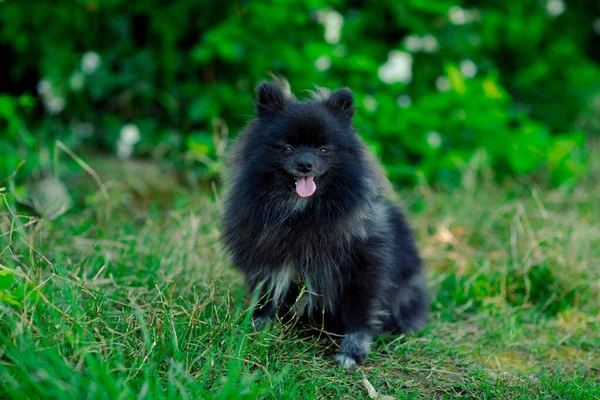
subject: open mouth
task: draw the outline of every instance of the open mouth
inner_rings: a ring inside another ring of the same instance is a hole
[[[308,197],[312,196],[315,192],[317,187],[315,181],[316,178],[313,176],[294,176],[295,184],[295,189],[297,194],[302,197]]]

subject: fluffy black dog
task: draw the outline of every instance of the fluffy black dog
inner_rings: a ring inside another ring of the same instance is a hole
[[[344,336],[336,361],[345,368],[350,369],[365,361],[372,339],[383,332],[409,333],[423,327],[428,306],[428,298],[422,265],[411,231],[400,212],[386,197],[390,186],[380,167],[351,126],[354,110],[352,92],[345,88],[330,92],[319,88],[309,101],[297,101],[285,80],[277,79],[272,83],[263,83],[257,90],[256,117],[241,134],[232,153],[229,186],[225,204],[223,242],[231,253],[234,263],[242,270],[251,289],[259,294],[259,302],[254,312],[255,325],[262,326],[277,316],[298,315]]]

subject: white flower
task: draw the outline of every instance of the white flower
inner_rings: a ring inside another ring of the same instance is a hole
[[[379,78],[384,82],[390,84],[399,82],[410,83],[412,79],[412,68],[413,58],[408,52],[393,50],[389,52],[387,62],[379,68],[378,73]]]
[[[46,79],[43,79],[38,82],[37,89],[39,93],[45,108],[47,112],[51,115],[56,115],[63,111],[66,105],[66,100],[52,85],[50,81]]]
[[[423,46],[423,45],[422,41],[420,37],[416,35],[410,35],[405,38],[404,43],[407,49],[412,52],[418,52],[422,50]]]
[[[45,79],[43,79],[39,81],[37,87],[38,92],[42,95],[44,95],[49,94],[52,89],[51,85],[49,81]]]
[[[56,115],[60,113],[66,107],[66,102],[65,98],[51,94],[46,97],[42,99],[45,107],[49,114]]]
[[[469,60],[463,60],[460,64],[460,70],[463,75],[468,78],[472,78],[476,75],[477,71],[477,66],[473,61]]]
[[[122,127],[120,131],[120,140],[127,144],[131,145],[135,145],[139,141],[141,137],[140,132],[137,126],[133,124],[127,124]]]
[[[437,89],[441,92],[448,92],[450,89],[450,83],[447,77],[443,76],[439,76],[436,80],[435,84]]]
[[[449,10],[448,15],[451,22],[455,25],[463,25],[472,22],[480,20],[481,14],[478,9],[470,9],[472,10],[464,9],[459,6],[452,6]]]
[[[437,51],[439,49],[439,45],[437,39],[432,35],[425,35],[422,39],[423,50],[428,53],[432,53]]]
[[[97,53],[92,51],[85,52],[82,57],[81,66],[82,71],[86,74],[91,74],[95,72],[99,67],[101,63],[100,57]]]
[[[432,35],[429,34],[422,37],[422,38],[416,35],[411,35],[407,36],[404,40],[404,44],[407,49],[412,52],[416,52],[423,51],[429,53],[433,53],[439,49],[439,45],[437,39]]]
[[[117,143],[117,154],[119,158],[123,160],[129,158],[133,152],[133,146],[127,144],[120,140]]]
[[[317,14],[319,22],[325,26],[325,40],[329,43],[333,44],[339,42],[341,37],[341,30],[343,23],[343,16],[336,11],[332,10],[328,10],[326,11],[321,11]]]
[[[412,101],[411,97],[408,95],[402,95],[398,97],[397,102],[398,106],[402,108],[407,108],[411,106]]]
[[[467,23],[468,19],[467,14],[463,8],[459,6],[452,6],[449,10],[449,17],[451,22],[455,25],[462,25]]]
[[[315,65],[316,69],[320,71],[324,71],[330,68],[331,66],[331,60],[328,56],[324,55],[322,56],[321,56],[315,61]]]
[[[546,7],[547,11],[550,16],[556,17],[560,15],[565,11],[566,7],[566,6],[563,0],[549,0],[546,5]]]
[[[431,148],[438,148],[441,146],[442,142],[442,138],[440,134],[434,131],[430,131],[427,135],[427,141]]]
[[[117,143],[117,153],[120,159],[126,159],[130,157],[133,151],[135,144],[139,141],[141,137],[140,132],[137,126],[133,124],[127,124],[122,127],[120,131],[120,137]]]

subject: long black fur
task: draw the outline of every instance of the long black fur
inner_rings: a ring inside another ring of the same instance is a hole
[[[336,361],[345,368],[352,368],[365,361],[372,339],[383,332],[410,333],[423,327],[428,307],[428,298],[422,264],[409,227],[399,209],[385,198],[389,182],[352,127],[354,109],[352,92],[345,88],[331,92],[320,89],[307,101],[297,101],[285,80],[277,80],[273,83],[263,83],[257,90],[256,117],[240,135],[231,157],[229,183],[225,204],[223,240],[235,263],[242,271],[251,290],[259,292],[259,303],[254,312],[255,325],[263,325],[278,315],[300,314],[309,321],[319,324],[324,321],[326,330],[345,334]],[[308,175],[315,177],[317,188],[312,196],[302,197],[296,194],[294,180]],[[313,170],[302,169],[306,160]]]

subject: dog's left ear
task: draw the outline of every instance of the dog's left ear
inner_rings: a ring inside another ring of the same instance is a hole
[[[354,97],[350,89],[346,88],[338,89],[331,93],[327,99],[325,99],[324,104],[328,111],[337,117],[345,121],[350,122],[352,119],[355,111],[355,107],[353,105]]]

